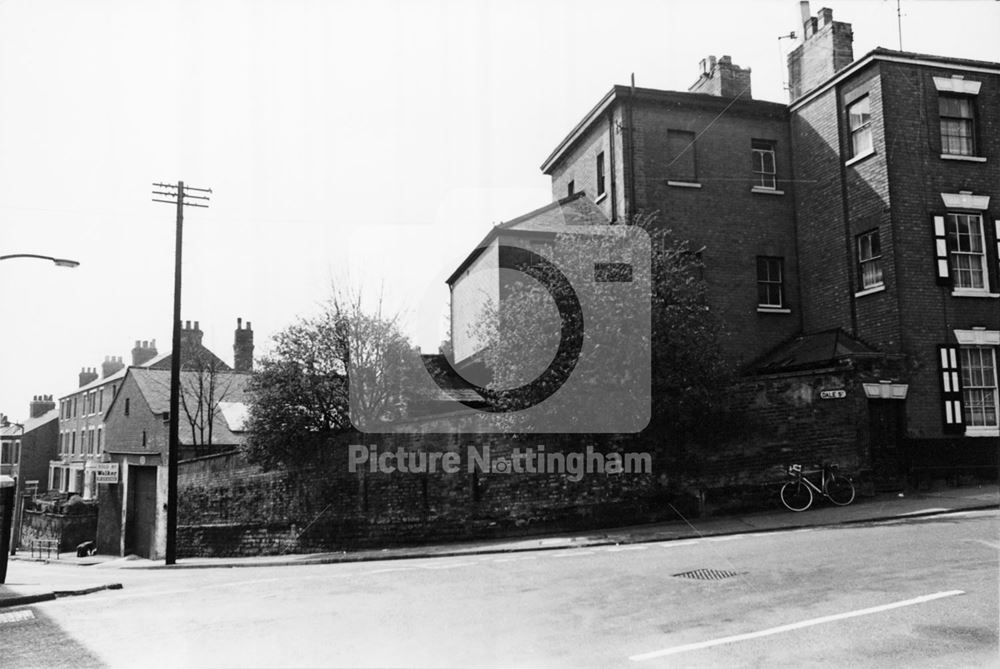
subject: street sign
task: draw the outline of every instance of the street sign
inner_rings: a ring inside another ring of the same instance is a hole
[[[96,474],[96,484],[106,483],[115,484],[119,482],[119,463],[97,463],[95,472]]]
[[[827,390],[821,391],[819,395],[821,399],[841,399],[847,397],[847,391],[843,389],[836,389],[834,390]]]

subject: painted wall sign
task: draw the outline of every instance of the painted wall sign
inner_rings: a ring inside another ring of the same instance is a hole
[[[98,463],[95,470],[96,478],[96,483],[109,483],[114,484],[119,482],[119,463]]]
[[[847,395],[847,391],[843,389],[836,389],[832,390],[827,390],[821,391],[819,395],[821,399],[839,399],[846,398]]]

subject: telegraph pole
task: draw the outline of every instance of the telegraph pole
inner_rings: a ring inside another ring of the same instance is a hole
[[[167,518],[165,564],[171,565],[176,563],[177,506],[177,476],[179,445],[179,406],[181,359],[181,298],[183,211],[184,206],[191,206],[207,208],[211,190],[184,186],[183,181],[178,181],[177,185],[157,183],[152,185],[159,190],[153,190],[154,195],[163,196],[164,199],[153,197],[153,201],[176,205],[176,234],[171,365],[170,390],[168,462]],[[185,201],[186,199],[201,200],[202,203]]]

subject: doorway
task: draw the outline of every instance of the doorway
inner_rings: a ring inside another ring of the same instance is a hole
[[[903,490],[905,486],[905,478],[901,461],[901,444],[904,433],[904,412],[905,402],[899,400],[879,399],[869,401],[869,443],[873,482],[876,491],[882,492]]]
[[[157,503],[157,467],[132,466],[128,467],[129,477],[125,542],[125,553],[152,559],[155,546],[155,527]]]

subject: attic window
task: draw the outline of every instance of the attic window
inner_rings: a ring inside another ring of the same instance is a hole
[[[130,400],[129,398],[125,398],[124,409],[124,413],[125,417],[130,415]]]

